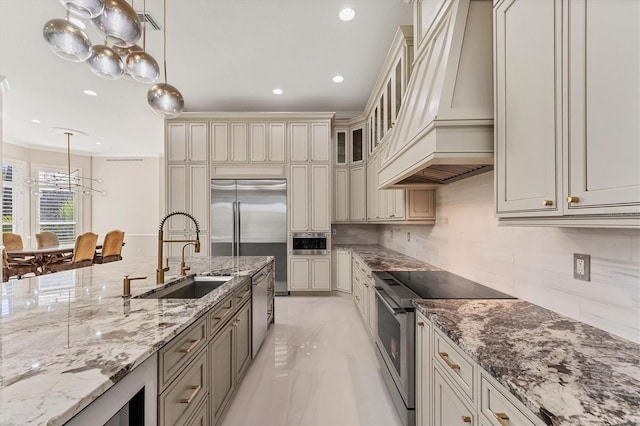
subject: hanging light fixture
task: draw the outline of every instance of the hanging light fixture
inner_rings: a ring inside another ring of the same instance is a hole
[[[70,12],[74,15],[83,18],[88,19],[95,18],[103,12],[105,4],[103,0],[60,0],[60,3]]]
[[[52,172],[40,173],[38,178],[27,177],[22,181],[28,186],[37,188],[31,191],[32,196],[40,196],[42,192],[41,188],[45,188],[71,192],[79,192],[85,195],[92,195],[96,194],[107,195],[106,191],[93,188],[92,182],[100,184],[104,181],[99,178],[87,178],[80,175],[79,168],[71,172],[70,145],[70,138],[75,134],[81,134],[87,136],[86,133],[75,130],[60,128],[50,128],[50,130],[58,134],[64,134],[67,139],[67,173],[57,172]]]
[[[105,45],[93,45],[91,51],[91,55],[86,61],[90,69],[95,75],[108,80],[115,80],[123,76],[125,69],[123,61],[117,53],[109,47]]]
[[[107,41],[113,45],[117,46],[126,47],[136,44],[140,38],[142,33],[139,19],[134,9],[124,0],[104,0],[105,5],[103,12],[90,20],[105,36]]]
[[[88,59],[91,55],[91,50],[92,44],[88,37],[78,26],[67,19],[51,19],[44,25],[43,32],[43,36],[52,51],[58,56],[63,59],[74,62],[82,62]]]
[[[150,88],[147,94],[147,99],[151,108],[156,114],[165,118],[173,118],[179,116],[184,109],[184,98],[178,89],[167,83],[166,38],[167,31],[166,18],[166,0],[164,0],[164,56],[163,60],[164,66],[164,74],[165,82],[157,84]]]
[[[146,52],[146,17],[143,23],[143,28],[142,33],[143,45],[141,51],[134,51],[127,55],[125,66],[127,73],[136,81],[147,84],[155,83],[158,79],[160,75],[160,69],[158,63],[150,54]],[[146,0],[143,0],[143,16],[146,16]]]

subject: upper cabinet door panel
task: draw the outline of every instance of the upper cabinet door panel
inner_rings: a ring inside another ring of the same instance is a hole
[[[329,123],[311,123],[311,161],[319,161],[326,162],[330,161],[330,127]]]
[[[496,115],[495,126],[496,154],[497,214],[537,211],[536,215],[556,215],[561,214],[558,204],[562,136],[561,131],[562,106],[560,79],[561,74],[560,15],[560,0],[510,0],[502,3],[495,11],[495,43]]]
[[[640,113],[640,28],[638,21],[640,14],[640,2],[625,0],[573,0],[568,3],[569,9],[569,109],[568,196],[578,197],[578,201],[567,205],[570,214],[585,214],[638,213],[640,209],[640,128],[638,121]]]
[[[247,162],[248,155],[247,154],[248,136],[247,123],[241,122],[230,123],[231,129],[231,137],[230,141],[231,149],[231,161],[236,162]]]
[[[309,202],[308,198],[309,190],[309,180],[308,165],[298,165],[290,165],[289,183],[289,209],[290,231],[307,231],[309,226]]]
[[[184,162],[187,158],[187,144],[186,123],[167,123],[167,151],[166,155],[168,161],[179,161]]]
[[[250,123],[250,142],[249,146],[250,156],[250,162],[265,162],[267,153],[267,142],[266,123]]]
[[[329,231],[331,224],[331,196],[330,181],[331,183],[330,173],[331,167],[328,165],[320,165],[312,164],[311,169],[311,231]]]
[[[290,149],[289,147],[290,157],[291,162],[305,162],[309,160],[309,130],[308,123],[290,123],[289,127]]]
[[[279,162],[284,163],[286,160],[286,127],[284,122],[268,123],[268,136],[269,156],[268,160],[271,162]]]
[[[211,162],[225,162],[229,160],[228,146],[229,140],[229,127],[228,123],[211,122]]]
[[[188,134],[189,160],[195,162],[208,162],[208,131],[206,122],[188,123]]]

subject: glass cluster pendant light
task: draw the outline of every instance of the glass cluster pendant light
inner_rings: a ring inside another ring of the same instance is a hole
[[[91,50],[92,52],[91,56],[87,59],[87,63],[90,69],[95,75],[108,80],[115,80],[123,76],[125,70],[123,62],[121,58],[116,52],[106,45],[94,45]]]
[[[134,9],[124,0],[105,0],[105,4],[103,12],[90,20],[95,27],[105,35],[107,41],[116,46],[124,47],[128,47],[136,44],[142,35],[142,31],[139,19]]]
[[[67,19],[51,19],[44,25],[43,32],[43,36],[47,42],[51,50],[58,56],[63,59],[74,62],[82,62],[87,60],[91,55],[91,42],[87,35],[75,24]]]
[[[94,18],[98,16],[103,12],[105,5],[103,0],[60,0],[60,3],[72,14],[81,18],[89,19]]]

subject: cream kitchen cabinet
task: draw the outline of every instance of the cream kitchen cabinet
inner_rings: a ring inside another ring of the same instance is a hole
[[[349,201],[350,197],[349,180],[349,168],[345,167],[334,167],[333,189],[333,222],[349,222]]]
[[[503,0],[495,4],[494,12],[496,133],[496,212],[502,224],[567,226],[640,227],[640,129],[636,123],[640,110],[640,103],[637,94],[640,90],[640,32],[637,22],[640,4],[623,0],[542,0],[534,2],[523,0]],[[621,56],[615,52],[627,52]]]
[[[416,425],[427,425],[431,424],[430,420],[431,410],[431,379],[432,375],[431,362],[431,344],[431,323],[418,312],[416,315],[415,356],[415,397],[416,419]]]
[[[363,319],[371,338],[375,340],[377,333],[377,306],[372,272],[355,254],[352,258],[352,282],[354,289],[354,298],[359,309],[362,315]]]
[[[349,173],[349,221],[352,222],[362,222],[366,221],[366,170],[365,165],[360,165],[358,166],[349,166]],[[340,190],[338,187],[336,190]]]
[[[334,138],[335,142],[334,157],[334,164],[337,166],[346,166],[348,163],[348,135],[349,131],[348,127],[346,128],[337,127],[337,124],[334,128]]]
[[[254,163],[284,163],[286,160],[286,124],[283,122],[249,122],[249,162]]]
[[[167,190],[166,203],[166,212],[178,211],[189,212],[197,219],[201,232],[207,232],[209,220],[209,173],[207,164],[167,164],[166,186]],[[192,221],[184,216],[174,216],[168,219],[166,230],[170,232],[196,232],[195,226]]]
[[[330,256],[289,256],[289,275],[290,291],[331,291],[331,281]]]
[[[330,123],[327,121],[318,122],[312,121],[306,122],[289,122],[288,127],[290,162],[327,162],[331,161],[330,153],[331,149]]]
[[[248,143],[249,137],[248,122],[210,122],[211,132],[211,162],[223,162],[246,163],[248,160]]]
[[[333,251],[334,259],[334,267],[335,271],[334,288],[337,290],[347,293],[352,293],[352,256],[350,250],[338,249]]]
[[[166,127],[166,138],[165,153],[167,162],[201,162],[206,163],[208,160],[208,122],[167,122]]]
[[[329,232],[331,223],[331,215],[330,172],[331,168],[329,164],[291,164],[289,178],[289,209],[290,231],[296,232],[301,231],[322,231]]]

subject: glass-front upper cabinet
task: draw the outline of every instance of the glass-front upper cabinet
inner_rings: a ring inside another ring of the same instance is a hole
[[[348,137],[349,133],[348,129],[336,128],[335,131],[335,141],[336,145],[335,154],[336,152],[335,163],[337,165],[346,165],[348,157],[347,151],[348,145]]]
[[[365,155],[366,144],[365,143],[365,128],[364,123],[361,126],[353,128],[351,128],[351,153],[350,160],[351,164],[357,164],[363,162]]]

